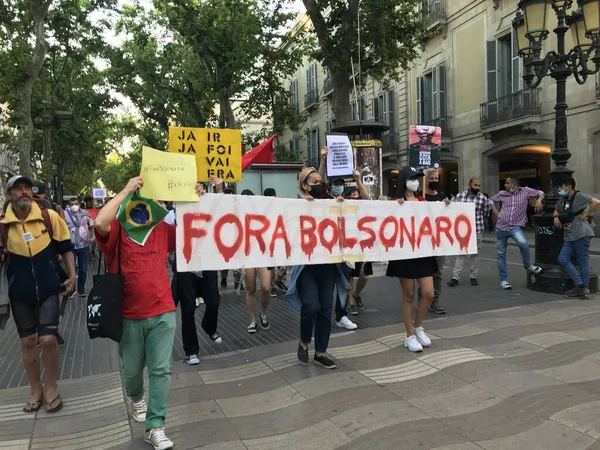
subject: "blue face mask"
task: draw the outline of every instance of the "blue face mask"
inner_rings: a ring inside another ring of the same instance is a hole
[[[344,190],[344,186],[332,186],[331,190],[331,194],[335,197],[338,197],[343,195]]]
[[[565,197],[569,194],[568,193],[566,190],[562,189],[559,191],[559,195],[563,197]]]
[[[508,192],[511,194],[513,194],[515,191],[514,187],[513,189],[512,187]]]

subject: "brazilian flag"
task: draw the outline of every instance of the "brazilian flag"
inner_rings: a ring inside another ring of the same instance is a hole
[[[155,201],[141,196],[137,192],[132,195],[128,196],[121,206],[116,217],[122,225],[129,238],[136,243],[143,246],[154,228],[157,225],[163,220],[168,213],[168,211]]]

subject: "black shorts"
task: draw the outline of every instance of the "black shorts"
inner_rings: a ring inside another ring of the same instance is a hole
[[[41,336],[57,335],[59,322],[60,310],[60,304],[59,295],[54,295],[40,302],[29,302],[10,299],[11,309],[15,322],[19,336],[23,338],[37,334]]]
[[[364,265],[364,275],[369,276],[373,275],[373,271],[372,264],[371,262],[356,262],[355,265],[354,269],[352,269],[350,277],[355,278],[361,277],[360,276]]]

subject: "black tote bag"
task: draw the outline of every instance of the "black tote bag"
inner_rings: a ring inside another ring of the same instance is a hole
[[[124,276],[121,273],[121,230],[119,225],[116,249],[118,253],[118,274],[111,274],[107,272],[108,269],[105,264],[105,273],[100,275],[101,258],[99,265],[98,273],[94,278],[94,285],[88,296],[87,303],[87,326],[90,339],[101,338],[108,338],[116,342],[120,342],[122,337],[123,325]]]

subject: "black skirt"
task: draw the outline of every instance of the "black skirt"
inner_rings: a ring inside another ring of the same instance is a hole
[[[386,276],[391,277],[395,277],[409,279],[417,279],[432,276],[439,270],[437,262],[435,257],[421,257],[423,258],[418,258],[402,260],[393,260],[388,262]]]

